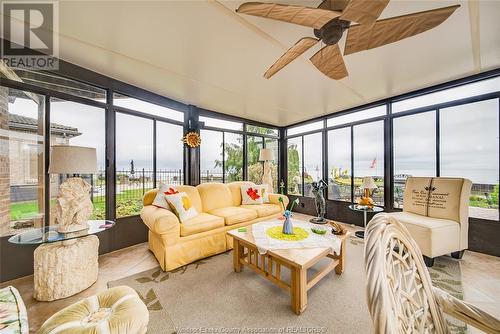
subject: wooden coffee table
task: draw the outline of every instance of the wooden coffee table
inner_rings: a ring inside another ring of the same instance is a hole
[[[291,293],[291,306],[293,311],[298,315],[305,310],[307,306],[307,291],[311,288],[330,272],[335,269],[336,274],[341,275],[345,267],[345,243],[350,231],[338,236],[341,241],[341,247],[340,254],[332,254],[330,248],[306,248],[294,249],[272,250],[262,255],[258,252],[252,232],[252,227],[248,226],[246,232],[239,232],[236,230],[229,231],[228,234],[233,237],[233,263],[235,272],[240,272],[243,266],[247,266],[255,272],[287,291]],[[313,266],[321,260],[327,258],[332,260],[308,280],[307,270]],[[290,271],[291,277],[289,283],[282,279],[281,274],[281,266],[287,267]]]

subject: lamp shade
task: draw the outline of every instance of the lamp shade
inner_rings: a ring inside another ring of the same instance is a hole
[[[372,177],[363,177],[363,179],[361,187],[363,189],[376,189],[378,188],[374,181]]]
[[[261,150],[260,148],[259,161],[270,161],[274,160],[274,154],[272,149],[270,149],[262,148]]]
[[[94,148],[76,146],[62,145],[56,145],[51,147],[50,161],[49,168],[49,173],[54,174],[93,174],[97,172],[97,158],[96,149]]]

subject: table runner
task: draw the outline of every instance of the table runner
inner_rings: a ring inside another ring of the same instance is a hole
[[[336,254],[340,253],[341,242],[340,239],[331,233],[331,227],[328,225],[323,225],[327,230],[326,234],[320,235],[312,232],[311,228],[319,225],[292,219],[292,225],[295,227],[300,227],[309,233],[308,238],[298,241],[289,241],[281,240],[269,237],[266,232],[268,228],[283,225],[283,221],[278,220],[272,221],[266,221],[258,223],[252,225],[252,233],[257,247],[260,254],[264,254],[270,250],[301,248],[330,248]]]

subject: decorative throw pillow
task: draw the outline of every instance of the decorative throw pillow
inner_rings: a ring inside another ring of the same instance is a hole
[[[181,222],[181,223],[194,217],[198,215],[198,213],[194,206],[193,206],[189,197],[185,192],[180,192],[182,193],[168,194],[164,195],[165,198],[173,212],[175,213]]]
[[[167,210],[171,211],[170,207],[165,198],[165,195],[178,193],[178,191],[172,186],[167,184],[161,183],[160,184],[159,189],[155,198],[151,205],[153,205],[159,208],[167,209]]]
[[[242,187],[241,185],[242,200],[242,204],[244,205],[259,204],[263,204],[263,201],[262,190],[261,186],[253,186],[243,185]]]
[[[269,189],[268,185],[258,185],[255,187],[259,187],[261,191],[261,194],[263,199],[263,203],[269,203]]]

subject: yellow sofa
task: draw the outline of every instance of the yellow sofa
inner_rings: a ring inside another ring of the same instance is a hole
[[[143,200],[144,207],[142,208],[140,216],[149,229],[149,248],[154,254],[163,270],[168,271],[182,266],[202,258],[221,253],[232,249],[232,239],[227,235],[227,231],[258,222],[279,217],[282,213],[282,207],[279,201],[279,197],[283,197],[285,207],[288,203],[288,199],[285,195],[269,194],[269,203],[258,205],[242,205],[241,185],[255,185],[251,182],[241,181],[227,184],[219,183],[204,183],[195,187],[184,185],[175,187],[180,192],[186,192],[199,215],[181,224],[176,215],[168,210],[151,205],[159,189],[153,189],[145,194]]]

